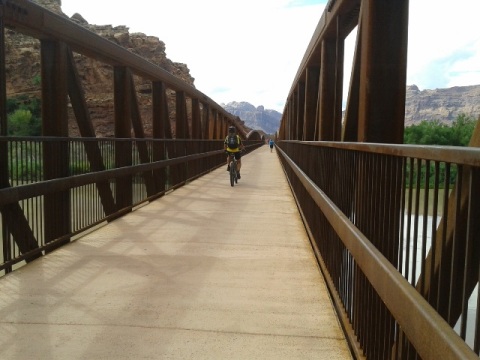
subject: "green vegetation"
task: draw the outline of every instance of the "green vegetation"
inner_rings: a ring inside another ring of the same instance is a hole
[[[22,159],[20,162],[18,158],[9,164],[9,172],[11,180],[17,184],[22,183],[28,183],[41,180],[43,177],[42,161],[33,156],[29,156]],[[22,144],[22,151],[29,151],[29,144]]]
[[[7,116],[8,130],[7,134],[10,136],[37,136],[41,135],[41,115],[40,100],[36,98],[30,98],[25,95],[21,95],[21,96],[7,100]]]
[[[404,144],[430,145],[453,146],[468,146],[478,121],[463,114],[458,116],[451,126],[443,124],[438,121],[423,121],[419,124],[405,128],[404,139]],[[419,170],[416,164],[416,159],[413,171],[413,179],[416,179],[417,172],[420,171],[420,188],[425,188],[426,170],[426,164],[423,160]],[[439,163],[439,187],[443,189],[446,173],[446,163]],[[434,163],[429,163],[429,175],[428,182],[431,189],[434,185],[434,179],[435,167]],[[448,177],[448,183],[452,185],[455,181],[457,173],[457,167],[452,164]],[[410,163],[407,163],[407,186],[415,186],[415,184],[409,184],[409,175],[412,170]]]
[[[41,84],[41,78],[40,74],[38,74],[34,76],[33,80],[32,80],[34,85],[36,86],[40,86]]]
[[[90,163],[86,161],[74,161],[76,162],[71,162],[69,166],[69,174],[71,175],[75,175],[84,174],[90,172]]]
[[[460,114],[451,126],[443,124],[438,121],[423,121],[419,124],[410,126],[405,128],[404,137],[404,143],[407,144],[430,145],[457,146],[468,146],[471,137],[478,121],[463,114]]]
[[[418,160],[415,160],[412,172],[412,167],[410,163],[406,163],[406,185],[409,187],[416,187],[417,175],[420,179],[420,189],[424,189],[426,184],[425,178],[426,180],[427,167],[425,161],[422,161],[420,170],[418,170],[417,163]],[[444,188],[446,175],[446,164],[442,162],[438,164],[438,188]],[[435,184],[435,164],[430,162],[429,167],[428,188],[433,188]],[[451,185],[455,183],[457,172],[457,166],[453,164],[449,169],[448,182]],[[414,183],[410,184],[410,173],[413,172],[412,175],[413,182]]]
[[[30,110],[18,109],[8,116],[8,135],[21,136],[31,136],[40,135],[40,130],[38,125],[35,121],[33,116]]]

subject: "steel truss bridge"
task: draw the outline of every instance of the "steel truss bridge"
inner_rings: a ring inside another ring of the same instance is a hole
[[[330,0],[313,35],[288,95],[277,139],[279,157],[295,197],[320,267],[328,284],[340,320],[356,357],[372,359],[477,359],[480,352],[480,318],[477,305],[480,262],[480,150],[480,132],[476,129],[469,148],[402,145],[404,126],[408,30],[408,0]],[[26,0],[2,0],[0,6],[0,200],[3,259],[0,268],[5,275],[69,242],[101,222],[113,220],[223,165],[225,161],[222,145],[227,126],[238,125],[238,120],[201,92],[156,65],[62,17]],[[8,32],[20,33],[38,41],[40,56],[42,137],[7,137],[7,62],[9,54],[5,41]],[[78,55],[111,66],[115,138],[96,138],[87,100],[75,60]],[[346,109],[342,116],[344,40],[356,27],[357,35]],[[135,77],[150,83],[152,136],[146,137],[139,106]],[[265,140],[257,132],[247,133],[238,127],[250,153],[263,145]],[[81,137],[69,137],[67,118],[71,106]]]

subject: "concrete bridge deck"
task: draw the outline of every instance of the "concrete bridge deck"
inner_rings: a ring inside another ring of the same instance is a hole
[[[159,199],[0,279],[0,359],[343,359],[351,359],[347,343],[339,324],[292,195],[276,155],[266,146],[244,157],[241,181],[233,189],[228,182],[228,174],[223,167]]]

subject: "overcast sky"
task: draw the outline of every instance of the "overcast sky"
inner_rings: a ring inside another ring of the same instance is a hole
[[[195,87],[218,103],[227,103],[233,101],[246,101],[255,106],[261,105],[282,112],[295,75],[325,6],[328,0],[141,0],[129,1],[107,0],[62,0],[62,10],[69,16],[79,12],[90,24],[119,26],[124,24],[131,32],[138,32],[157,37],[166,44],[166,56],[172,61],[186,64],[195,80]],[[480,32],[477,25],[480,6],[479,0],[410,0],[408,65],[407,85],[416,84],[421,90],[480,84]],[[355,32],[347,38],[345,60],[346,66],[345,79],[349,80]]]

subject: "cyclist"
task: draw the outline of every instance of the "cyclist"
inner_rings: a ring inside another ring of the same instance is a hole
[[[239,135],[236,133],[236,129],[234,126],[230,126],[228,130],[228,134],[224,142],[224,149],[227,154],[227,171],[230,171],[229,160],[230,153],[233,153],[237,161],[237,167],[238,179],[242,178],[240,177],[241,162],[241,150],[244,150],[244,146]]]

